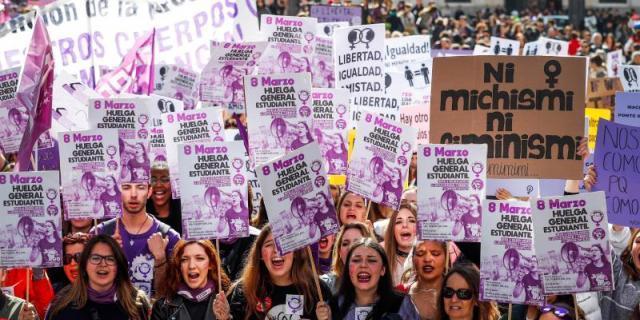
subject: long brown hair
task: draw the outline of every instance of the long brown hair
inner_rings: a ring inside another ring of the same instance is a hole
[[[623,251],[620,256],[621,261],[623,265],[624,270],[634,282],[640,280],[640,271],[637,271],[640,267],[635,265],[633,260],[632,251],[635,240],[640,232],[640,229],[636,229],[632,234],[625,249]]]
[[[395,274],[397,261],[397,243],[395,235],[395,224],[398,214],[401,210],[405,209],[411,212],[413,216],[417,218],[417,211],[414,205],[406,202],[403,202],[398,210],[393,213],[390,218],[386,230],[384,238],[384,247],[388,258],[390,263],[390,271],[392,279]]]
[[[181,270],[181,259],[186,247],[193,244],[196,244],[203,248],[209,260],[210,269],[207,275],[208,280],[213,280],[219,291],[219,285],[217,282],[218,265],[217,260],[217,251],[210,240],[179,240],[174,248],[168,267],[167,278],[166,277],[167,283],[164,296],[168,299],[173,298],[177,293],[179,285],[184,281]],[[227,291],[230,286],[230,280],[225,271],[221,268],[220,272],[223,291]]]
[[[269,310],[258,311],[258,305],[268,296],[273,285],[268,271],[262,259],[261,250],[268,236],[272,234],[271,226],[267,224],[262,229],[256,240],[252,246],[247,257],[247,261],[240,278],[232,287],[241,286],[247,303],[245,307],[245,319],[249,319],[253,316],[260,318]],[[313,314],[315,309],[316,304],[319,300],[315,287],[314,279],[317,275],[312,272],[306,252],[302,249],[294,252],[292,268],[290,272],[293,284],[300,293],[304,295],[305,299],[304,304],[305,312]]]
[[[94,247],[100,243],[107,245],[113,253],[116,263],[117,271],[114,283],[116,287],[116,294],[118,302],[131,320],[141,320],[147,318],[146,309],[150,306],[147,298],[142,291],[136,289],[131,283],[128,272],[128,263],[122,249],[112,237],[108,235],[98,235],[91,238],[87,243],[81,255],[79,263],[79,275],[75,282],[72,283],[70,289],[61,294],[51,305],[48,318],[52,318],[61,311],[70,306],[76,309],[80,309],[84,307],[88,300],[89,277],[87,271],[87,266],[89,258]],[[146,311],[141,313],[142,310]]]
[[[446,287],[447,281],[453,274],[458,274],[464,279],[471,290],[473,294],[472,298],[475,303],[473,315],[473,320],[496,320],[500,317],[500,313],[495,302],[487,301],[479,301],[479,292],[480,276],[479,269],[472,263],[456,263],[449,271],[443,280],[441,291]],[[444,304],[444,298],[440,296],[438,307],[440,311],[440,319],[444,320],[448,320],[449,318],[445,311]]]
[[[354,229],[359,230],[363,238],[373,238],[374,236],[371,232],[368,226],[363,223],[359,222],[353,222],[342,225],[341,229],[340,229],[335,241],[333,250],[331,270],[335,273],[338,278],[336,282],[337,283],[342,274],[344,268],[344,264],[340,256],[340,249],[344,234],[347,230]]]

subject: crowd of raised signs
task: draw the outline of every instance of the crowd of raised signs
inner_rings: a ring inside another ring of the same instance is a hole
[[[301,4],[298,17],[282,16],[288,10],[284,2],[258,0],[255,16],[260,22],[260,34],[243,42],[211,42],[209,61],[201,71],[154,60],[162,29],[140,34],[119,65],[104,71],[91,87],[66,71],[54,53],[47,28],[42,16],[8,2],[5,10],[23,10],[3,16],[9,29],[17,26],[16,19],[29,20],[33,34],[22,67],[0,70],[0,319],[112,320],[217,319],[439,319],[472,320],[521,319],[640,319],[640,84],[640,16],[633,11],[590,10],[579,27],[562,19],[556,7],[507,13],[497,8],[470,14],[433,4],[376,1],[363,7]]]

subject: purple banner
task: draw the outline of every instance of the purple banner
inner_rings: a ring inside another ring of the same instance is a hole
[[[344,21],[348,22],[352,26],[362,25],[363,8],[359,6],[342,6],[320,5],[312,5],[310,9],[310,17],[318,18],[318,22],[335,22]]]

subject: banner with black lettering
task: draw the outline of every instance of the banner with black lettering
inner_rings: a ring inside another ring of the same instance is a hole
[[[317,25],[317,21],[315,18],[282,16],[263,14],[261,17],[260,32],[262,37],[261,40],[268,42],[268,46],[259,61],[257,70],[258,74],[270,75],[274,73],[292,73],[311,72],[311,62],[315,46],[315,40]]]

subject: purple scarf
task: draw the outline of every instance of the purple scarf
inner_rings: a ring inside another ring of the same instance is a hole
[[[193,302],[201,302],[209,298],[212,293],[216,291],[215,288],[216,287],[214,281],[208,280],[205,286],[201,288],[197,288],[193,289],[181,282],[178,288],[177,294]]]
[[[113,303],[117,301],[116,288],[115,283],[111,288],[103,292],[99,292],[95,290],[88,286],[88,298],[92,301],[101,304],[109,304]]]

